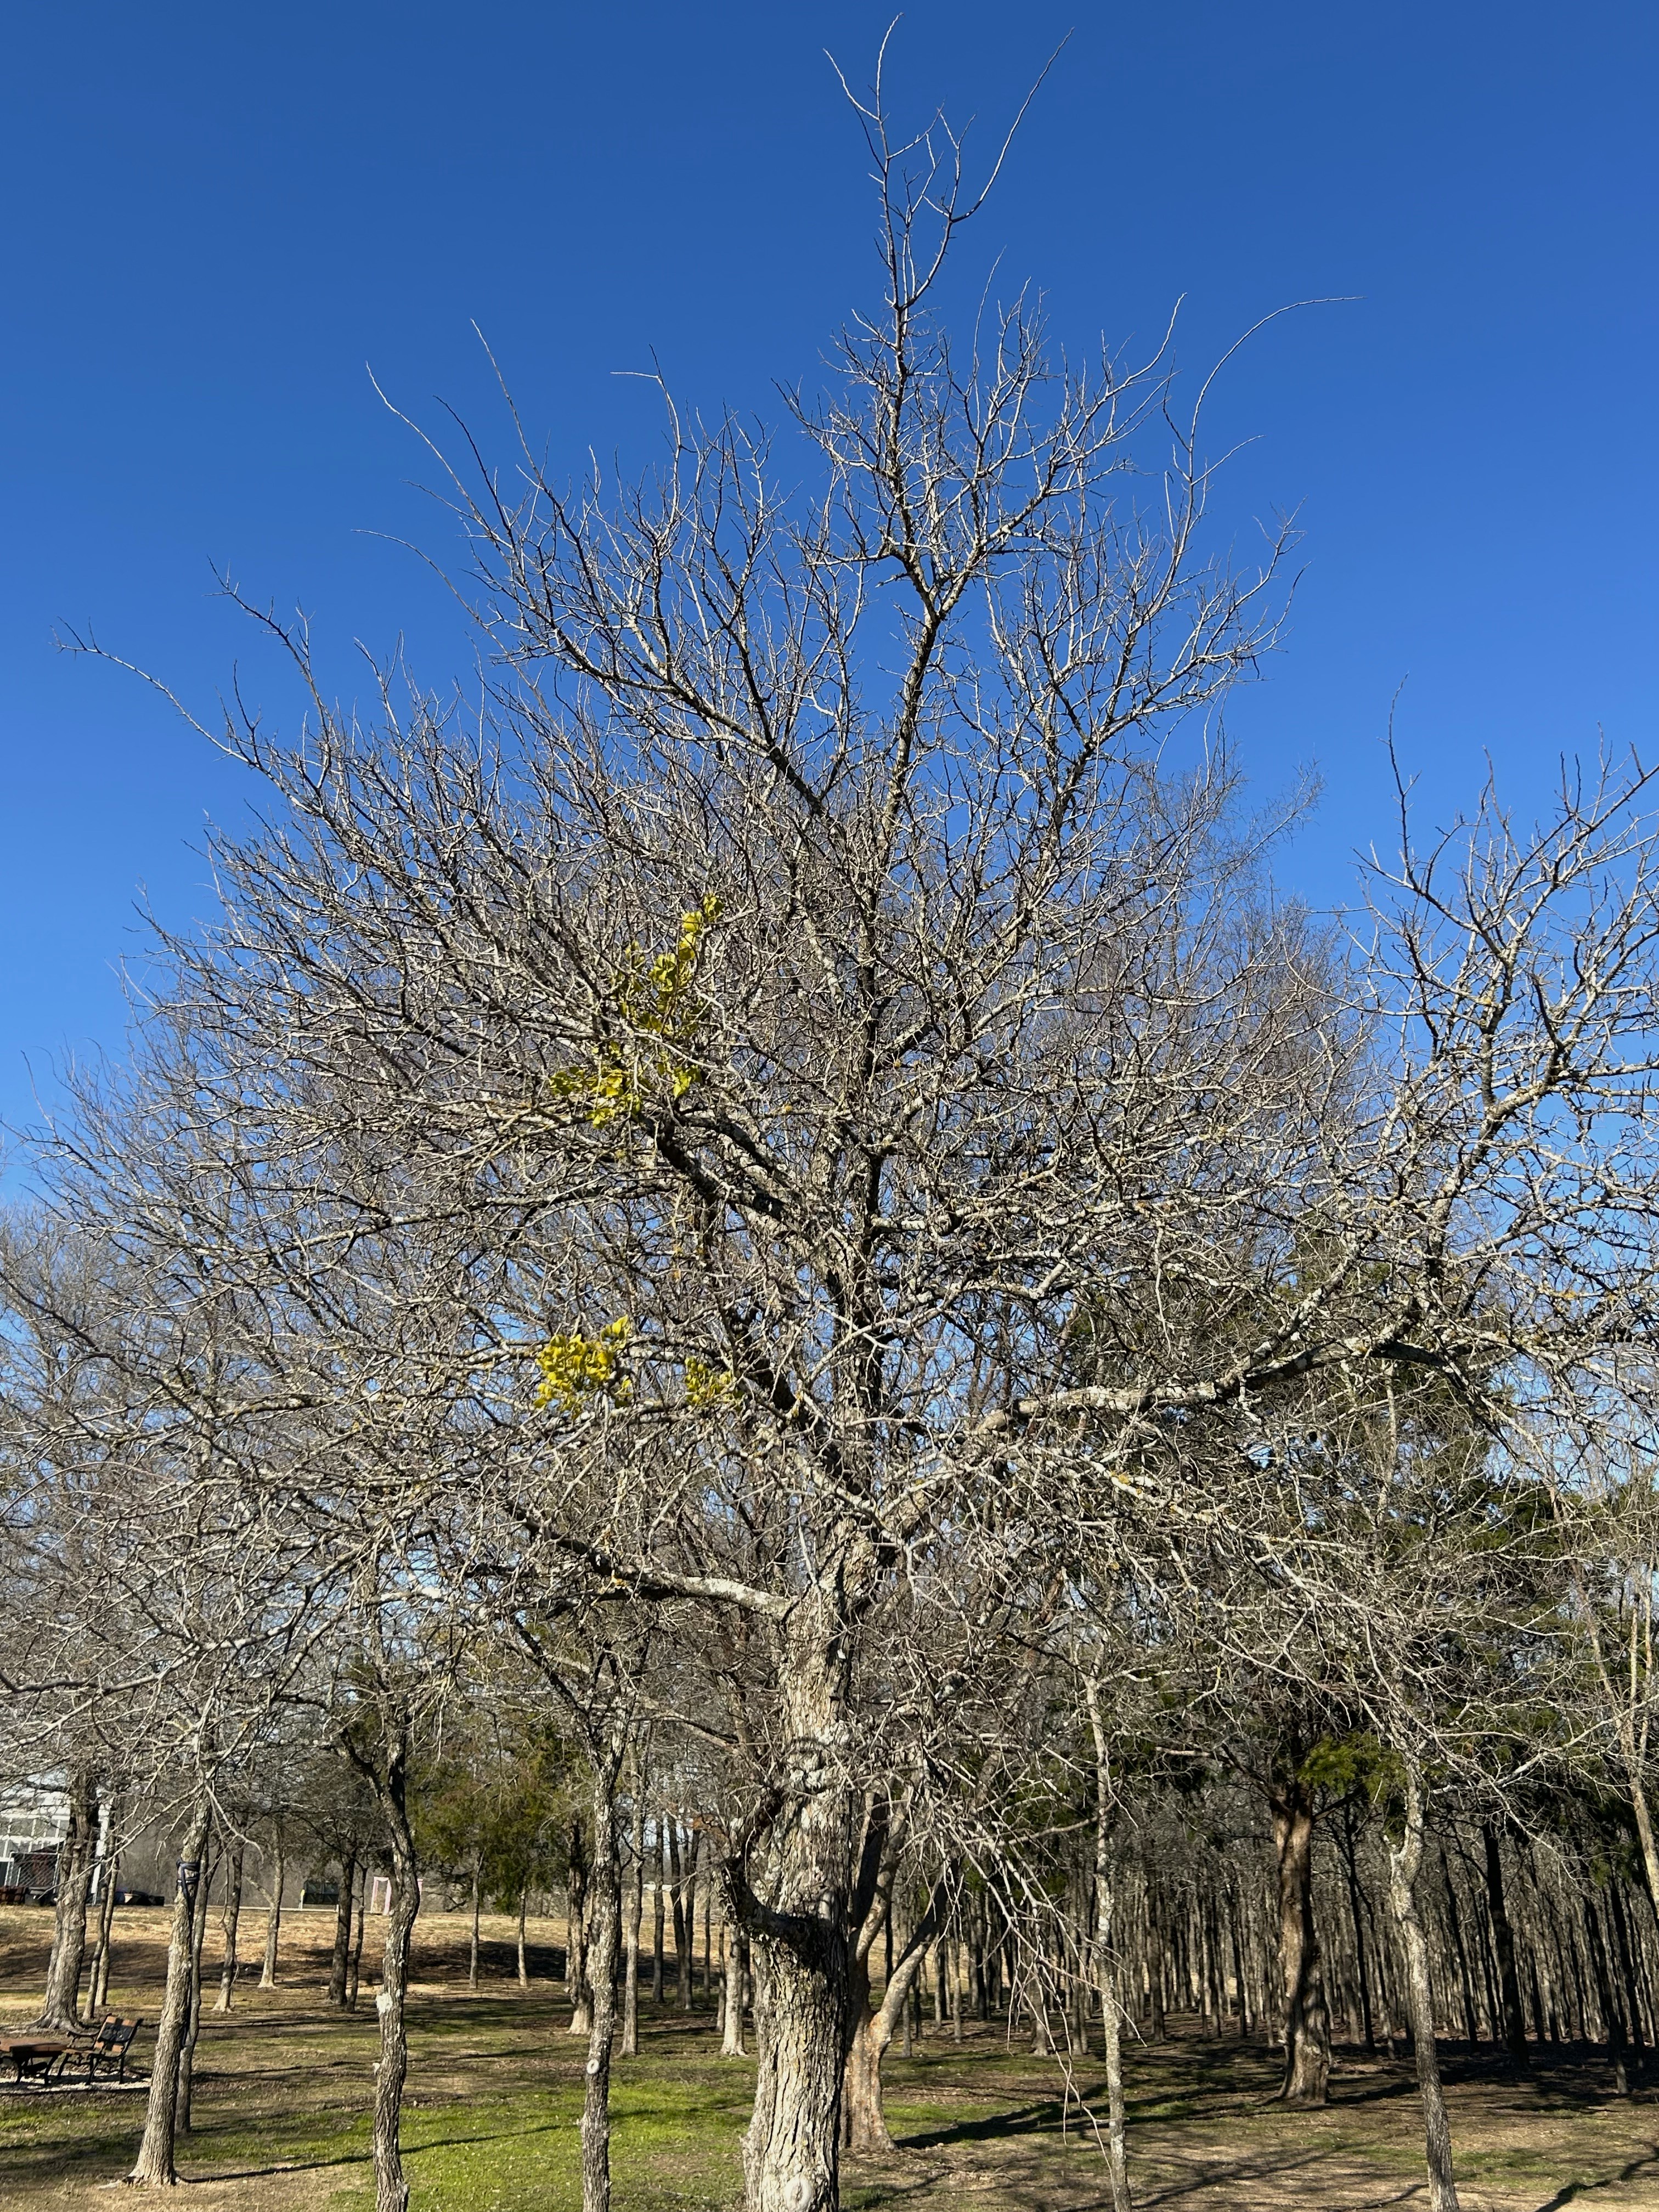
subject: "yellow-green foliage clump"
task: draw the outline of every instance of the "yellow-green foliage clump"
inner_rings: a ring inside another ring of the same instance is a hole
[[[632,1036],[626,1043],[607,1039],[599,1046],[597,1067],[562,1070],[549,1080],[552,1096],[574,1106],[591,1127],[605,1129],[638,1113],[648,1083],[662,1087],[678,1103],[696,1081],[696,1071],[668,1051],[641,1053],[631,1039],[641,1035],[670,1042],[688,1043],[700,1024],[704,1008],[693,987],[704,939],[721,912],[721,901],[712,894],[683,915],[675,947],[648,960],[638,945],[628,947],[615,989],[617,1012]]]
[[[568,1415],[580,1411],[587,1397],[600,1392],[617,1402],[624,1402],[631,1392],[629,1379],[620,1372],[622,1357],[632,1333],[627,1317],[617,1317],[591,1338],[580,1331],[553,1335],[539,1346],[535,1356],[541,1376],[535,1399],[538,1408],[553,1405]]]
[[[716,1366],[692,1354],[684,1362],[684,1384],[687,1409],[696,1413],[717,1413],[729,1409],[737,1400],[737,1377],[728,1370]]]

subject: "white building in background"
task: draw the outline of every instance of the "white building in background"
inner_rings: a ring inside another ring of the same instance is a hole
[[[69,1828],[69,1801],[63,1778],[49,1776],[44,1778],[0,1784],[0,1889],[52,1890],[56,1885],[58,1856]]]

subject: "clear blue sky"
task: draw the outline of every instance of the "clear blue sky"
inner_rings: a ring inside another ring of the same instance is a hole
[[[385,651],[402,631],[422,675],[441,683],[465,658],[441,596],[383,532],[444,544],[442,522],[410,488],[419,459],[374,397],[364,366],[423,419],[439,394],[495,435],[490,386],[470,325],[484,328],[556,466],[597,447],[647,461],[658,425],[642,387],[613,374],[657,356],[690,400],[767,406],[771,380],[811,374],[830,327],[875,286],[865,165],[821,49],[865,76],[890,9],[860,3],[448,6],[297,0],[283,9],[51,3],[9,17],[3,75],[0,515],[0,1115],[32,1116],[25,1063],[122,1037],[118,962],[139,951],[138,887],[174,922],[211,908],[198,845],[206,814],[234,820],[248,793],[229,769],[130,679],[52,652],[53,623],[86,624],[206,706],[239,660],[246,688],[287,712],[278,673],[213,591],[210,563],[228,563],[250,592],[313,611],[331,679],[354,688],[353,638]],[[1382,731],[1402,678],[1399,735],[1433,814],[1479,780],[1486,751],[1523,805],[1566,749],[1656,742],[1655,213],[1659,14],[1650,4],[1252,5],[1194,0],[1179,9],[920,0],[899,27],[890,75],[902,114],[941,101],[991,137],[1062,32],[1075,33],[969,250],[1045,287],[1056,332],[1073,345],[1152,333],[1185,293],[1182,360],[1196,368],[1265,309],[1312,294],[1363,297],[1274,325],[1228,374],[1216,434],[1254,437],[1225,496],[1241,532],[1271,504],[1301,506],[1308,567],[1286,653],[1231,720],[1262,791],[1316,763],[1327,798],[1286,872],[1321,901],[1341,896],[1351,848],[1389,829]]]

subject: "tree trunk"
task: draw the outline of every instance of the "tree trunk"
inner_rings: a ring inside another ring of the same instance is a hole
[[[1615,1687],[1606,1657],[1595,1610],[1590,1602],[1577,1567],[1571,1570],[1606,1706],[1614,1723],[1640,1846],[1650,1899],[1656,1916],[1659,1916],[1659,1851],[1645,1788],[1644,1772],[1647,1737],[1645,1720],[1639,1739],[1630,1702]],[[1631,1632],[1635,1637],[1636,1623],[1633,1619]]]
[[[85,1960],[88,1903],[96,1854],[98,1810],[94,1777],[88,1768],[74,1769],[70,1780],[68,1832],[59,1858],[53,1933],[43,2006],[36,2025],[66,2035],[79,2027],[79,1993]]]
[[[475,1992],[477,1987],[481,1905],[482,1851],[476,1844],[471,1853],[471,1921],[468,1987]]]
[[[1330,2056],[1329,2023],[1313,1911],[1312,1887],[1313,1814],[1310,1790],[1297,1778],[1277,1780],[1269,1792],[1277,1861],[1279,1922],[1284,1996],[1285,2070],[1279,2094],[1284,2102],[1321,2106],[1327,2103]]]
[[[1586,1896],[1583,1905],[1587,1943],[1599,2008],[1602,2015],[1608,2055],[1614,2077],[1616,2094],[1622,2098],[1629,2095],[1625,2026],[1608,1966],[1603,1939],[1593,1898]]]
[[[754,2109],[743,2147],[748,2212],[834,2212],[838,2204],[841,2108],[847,2047],[849,1951],[850,1858],[854,1832],[854,1799],[844,1773],[848,1637],[832,1598],[805,1599],[793,1615],[779,1670],[781,1734],[789,1748],[782,1796],[790,1810],[770,1835],[773,1901],[763,1907],[754,1896],[740,1862],[728,1862],[728,1905],[733,1921],[750,1929],[755,1965],[757,2037],[760,2053]]]
[[[282,1911],[282,1896],[285,1876],[285,1861],[283,1839],[279,1832],[275,1842],[273,1879],[268,1895],[264,1954],[259,1987],[264,1990],[277,1986],[278,1953]]]
[[[1423,2111],[1431,2212],[1460,2212],[1455,2182],[1449,2127],[1439,2071],[1427,1943],[1417,1908],[1416,1885],[1421,1865],[1425,1836],[1425,1806],[1420,1774],[1414,1759],[1406,1761],[1406,1823],[1403,1841],[1396,1848],[1390,1840],[1390,1902],[1405,1962],[1407,1997]]]
[[[1096,1773],[1095,1837],[1094,1841],[1095,1917],[1091,1952],[1093,1976],[1101,2002],[1105,2047],[1109,2112],[1108,2157],[1114,2212],[1133,2212],[1133,2198],[1127,2170],[1127,2124],[1121,2056],[1121,2018],[1112,1945],[1115,1900],[1109,1848],[1110,1782],[1106,1738],[1100,1712],[1097,1685],[1091,1679],[1085,1686],[1093,1742]]]
[[[1446,1898],[1448,1921],[1459,1972],[1459,1983],[1467,2038],[1472,2048],[1479,2047],[1480,2039],[1473,1979],[1463,1935],[1453,1874],[1443,1844],[1440,1851],[1442,1874]]]
[[[207,1908],[218,1861],[205,1860],[198,1899],[195,1906],[186,2028],[179,2055],[176,2125],[179,2132],[190,2133],[193,2124],[193,2061],[199,2035],[201,2012],[203,1955],[208,1915]]]
[[[639,2048],[638,2017],[640,1942],[643,1909],[645,1808],[643,1786],[635,1787],[629,1894],[626,1929],[626,1956],[621,2052],[623,2057],[636,2057]]]
[[[880,1866],[849,1962],[847,2051],[843,2093],[843,2141],[855,2152],[885,2151],[895,2148],[884,2118],[881,2069],[886,2050],[902,2021],[908,2029],[910,2009],[948,1895],[948,1881],[942,1877],[894,1960],[890,1939],[892,1916],[891,1888],[899,1860],[898,1837],[890,1832],[882,1846]],[[878,1926],[888,1933],[886,1979],[880,2008],[872,2009],[869,1962]]]
[[[1519,2067],[1528,2064],[1528,2045],[1517,1969],[1514,1933],[1508,1914],[1502,1866],[1500,1829],[1496,1820],[1489,1820],[1482,1823],[1487,1903],[1498,1960],[1502,2038],[1509,2054]]]
[[[735,1929],[728,1927],[724,1972],[725,1994],[721,2050],[722,2057],[743,2057],[745,2054],[744,2031],[744,1995],[748,1952],[747,1936]]]
[[[520,1990],[527,1990],[529,1985],[526,1948],[526,1931],[528,1887],[526,1883],[521,1889],[517,1929],[517,1978]]]
[[[346,2008],[356,1862],[356,1850],[347,1853],[341,1863],[337,1913],[327,1993],[328,2002],[340,2008]]]
[[[195,1807],[179,1863],[167,1958],[166,1984],[152,2063],[144,2130],[130,2181],[135,2185],[172,2187],[178,2182],[175,2163],[176,2112],[180,2056],[188,2021],[197,1902],[211,1813],[204,1794]]]
[[[696,1911],[700,1863],[703,1850],[702,1831],[693,1826],[689,1835],[684,1855],[685,1904],[686,1954],[681,1976],[681,2008],[689,2013],[695,2008],[696,1980]]]
[[[106,1806],[104,1818],[107,1838],[100,1868],[98,1896],[99,1908],[98,1933],[88,1992],[88,2021],[94,2024],[101,2020],[107,2000],[112,1971],[112,1929],[120,1863],[118,1852],[108,1849],[107,1832],[114,1827],[111,1807]]]
[[[693,1946],[695,1936],[693,1856],[696,1846],[695,1834],[689,1833],[682,1844],[677,1820],[670,1828],[670,1850],[673,1880],[672,1899],[678,1994],[682,2010],[692,2010],[692,1985]]]
[[[660,2005],[665,1995],[665,1887],[666,1870],[664,1818],[659,1813],[655,1822],[654,1855],[653,2001]]]
[[[389,1909],[380,1986],[375,2001],[380,2027],[380,2059],[376,2069],[373,2140],[376,2212],[407,2212],[409,2189],[402,2167],[400,2138],[401,2106],[408,2063],[405,2008],[412,1932],[421,1901],[415,1847],[407,1808],[409,1732],[405,1723],[397,1728],[387,1745],[385,1759],[362,1766],[373,1782],[387,1832],[391,1869]]]
[[[224,1947],[219,1990],[215,2008],[218,2013],[228,2013],[232,2008],[237,1966],[237,1946],[244,1873],[245,1842],[239,1837],[232,1845],[222,1922]]]
[[[1368,2055],[1374,2055],[1376,2048],[1375,2025],[1371,2002],[1364,1914],[1357,1864],[1357,1844],[1352,1806],[1344,1806],[1342,1830],[1344,1863],[1355,1943],[1356,1976],[1364,2050]],[[1240,1968],[1241,2012],[1243,2008],[1243,1975]]]
[[[586,1844],[580,1815],[572,1820],[567,1890],[568,1903],[567,1990],[574,2008],[567,2033],[586,2038],[591,2033],[592,2020],[585,1953],[589,1875]]]
[[[362,1952],[364,1947],[368,1873],[368,1866],[360,1866],[357,1876],[355,1905],[356,1916],[349,1977],[346,2002],[347,2009],[355,2011],[358,2002]]]
[[[589,1992],[590,2024],[581,2135],[582,2212],[611,2212],[609,2086],[614,2034],[621,1909],[621,1881],[615,1797],[626,1737],[618,1728],[594,1759],[592,1782],[593,1852],[585,1954]]]
[[[1610,1881],[1607,1893],[1617,1945],[1620,1972],[1626,2000],[1626,2021],[1639,2072],[1645,2040],[1643,2021],[1642,2001],[1628,1925],[1621,1896],[1621,1887],[1616,1877]]]

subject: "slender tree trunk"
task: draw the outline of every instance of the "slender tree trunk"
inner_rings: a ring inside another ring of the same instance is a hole
[[[728,1925],[724,1971],[725,1991],[721,2051],[722,2057],[744,2057],[744,2014],[748,1955],[747,1936]]]
[[[623,2057],[637,2057],[639,2047],[639,1979],[640,1943],[643,1907],[645,1807],[643,1786],[635,1787],[627,1915],[624,1992],[621,2051]]]
[[[1487,1819],[1482,1826],[1487,1902],[1498,1961],[1502,2037],[1510,2057],[1522,2068],[1528,2063],[1528,2045],[1517,1969],[1514,1933],[1508,1912],[1503,1875],[1500,1829],[1498,1821]]]
[[[471,1923],[468,1987],[472,1992],[477,1989],[481,1904],[482,1850],[475,1844],[471,1853]]]
[[[594,1758],[592,1781],[593,1869],[588,1902],[588,1937],[585,1952],[590,1996],[590,2023],[581,2136],[582,2212],[611,2212],[609,2086],[615,2027],[621,1908],[621,1879],[616,1795],[625,1744],[625,1732],[618,1726]]]
[[[1610,1881],[1607,1892],[1618,1951],[1620,1974],[1626,1997],[1626,2022],[1639,2073],[1645,2044],[1640,1990],[1620,1883],[1616,1877]]]
[[[653,2001],[659,2005],[663,2002],[665,1992],[665,1884],[666,1874],[664,1816],[659,1813],[655,1824],[654,1852]]]
[[[1400,1845],[1390,1844],[1390,1903],[1404,1960],[1407,2003],[1423,2111],[1431,2212],[1460,2212],[1455,2182],[1449,2126],[1439,2070],[1427,1942],[1418,1911],[1416,1887],[1421,1867],[1425,1827],[1424,1796],[1419,1771],[1414,1759],[1406,1761],[1406,1819],[1404,1837]]]
[[[1154,1891],[1149,1883],[1146,1898],[1146,1927],[1147,1964],[1147,1990],[1152,2039],[1161,2041],[1165,2032],[1164,1936]]]
[[[112,1930],[120,1863],[118,1852],[106,1849],[100,1875],[98,1934],[88,1993],[88,2019],[92,2024],[100,2021],[107,2002],[112,1968]],[[106,1825],[112,1829],[113,1821],[106,1807]]]
[[[1110,1781],[1106,1737],[1100,1712],[1097,1685],[1091,1679],[1085,1685],[1094,1749],[1096,1783],[1094,1857],[1095,1919],[1091,1946],[1093,1976],[1102,2007],[1109,2106],[1108,2157],[1114,2212],[1133,2212],[1133,2197],[1127,2169],[1127,2118],[1121,2057],[1121,2022],[1112,1942],[1115,1902],[1109,1845]]]
[[[346,2003],[348,2010],[355,2011],[357,2007],[366,1928],[368,1872],[367,1865],[360,1865],[357,1875],[355,1903],[355,1930],[352,1945],[351,1963]]]
[[[591,2033],[592,2020],[586,1956],[587,1933],[586,1910],[590,1876],[586,1840],[579,1815],[572,1821],[567,1890],[568,1902],[567,1989],[574,2007],[568,2033],[586,2038]]]
[[[408,2212],[409,2190],[402,2166],[400,2136],[401,2107],[408,2064],[406,2002],[412,1934],[420,1904],[417,1864],[407,1803],[410,1741],[407,1722],[398,1722],[390,1734],[383,1760],[356,1761],[373,1783],[388,1837],[391,1875],[389,1907],[380,1990],[375,1999],[380,2029],[380,2056],[375,2078],[373,2144],[376,2212]]]
[[[1368,1968],[1364,1923],[1357,1863],[1357,1845],[1352,1808],[1344,1806],[1342,1831],[1344,1863],[1355,1946],[1356,1974],[1364,2048],[1368,2055],[1375,2054],[1376,2041]]]
[[[194,1809],[179,1862],[167,1958],[166,1984],[152,2063],[144,2130],[130,2181],[140,2185],[172,2187],[178,2184],[175,2160],[177,2103],[180,2057],[188,2021],[197,1905],[210,1815],[210,1802],[204,1793]]]
[[[1659,1850],[1645,1787],[1646,1729],[1638,1736],[1631,1704],[1614,1686],[1605,1654],[1596,1613],[1587,1595],[1576,1566],[1571,1571],[1595,1668],[1601,1685],[1605,1704],[1614,1725],[1637,1828],[1650,1899],[1656,1915],[1659,1917]],[[1632,1619],[1632,1634],[1636,1635],[1636,1622]]]
[[[1622,2098],[1629,2095],[1625,2026],[1606,1955],[1606,1949],[1593,1898],[1586,1896],[1583,1907],[1592,1974],[1605,2028],[1605,2038],[1614,2078],[1616,2094]]]
[[[683,2008],[690,2009],[690,1947],[685,1913],[685,1856],[689,1846],[683,1847],[678,1819],[669,1822],[667,1834],[670,1876],[670,1907],[672,1911],[677,1991]]]
[[[1279,2097],[1295,2105],[1322,2106],[1327,2102],[1330,2058],[1329,2022],[1313,1911],[1311,1856],[1313,1829],[1311,1792],[1298,1778],[1276,1780],[1270,1792],[1278,1873],[1279,1926],[1283,1978],[1285,2064]]]
[[[344,1856],[341,1863],[337,1913],[327,1992],[328,2002],[343,2009],[346,2005],[357,1856],[354,1850]]]
[[[239,1836],[231,1847],[226,1892],[221,1920],[224,1947],[219,1989],[215,2010],[227,2014],[232,2008],[237,1967],[237,1946],[244,1875],[245,1843]]]
[[[902,2020],[906,2030],[906,2051],[908,2056],[910,2008],[947,1896],[947,1881],[942,1878],[894,1960],[892,1940],[892,1887],[900,1856],[900,1835],[890,1825],[879,1842],[877,1870],[867,1899],[860,1897],[865,1914],[849,1958],[846,2049],[842,2099],[843,2142],[854,2152],[885,2151],[894,2147],[884,2118],[881,2069],[885,2052]],[[872,2008],[870,1960],[878,1930],[885,1938],[886,1974],[880,2008]]]
[[[528,1887],[526,1882],[521,1888],[517,1927],[517,1979],[521,1990],[528,1990],[529,1979],[527,1970],[526,1933]]]
[[[42,2009],[36,2025],[64,2034],[79,2027],[79,1994],[85,1961],[88,1904],[96,1855],[98,1808],[94,1776],[88,1768],[74,1769],[70,1779],[68,1831],[60,1856],[56,1895],[53,1936]]]
[[[285,1859],[283,1838],[279,1830],[275,1841],[273,1876],[268,1895],[264,1954],[259,1987],[264,1990],[276,1988],[278,1978],[278,1957],[282,1911],[282,1897],[285,1877]]]
[[[681,1884],[682,1910],[677,1917],[677,1942],[684,1932],[678,1960],[680,2005],[686,2013],[694,2010],[695,1988],[696,1913],[698,1855],[702,1844],[701,1830],[690,1829],[681,1852]]]
[[[1473,2049],[1480,2044],[1479,2028],[1473,1981],[1451,1868],[1443,1844],[1440,1850],[1441,1869],[1446,1896],[1448,1921],[1459,1971],[1459,1984],[1468,2040]]]
[[[199,2035],[202,2004],[202,1965],[210,1892],[219,1862],[210,1859],[204,1861],[201,1888],[195,1909],[186,2030],[180,2051],[177,2100],[177,2126],[179,2132],[190,2133],[193,2124],[193,2062]]]

